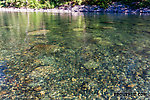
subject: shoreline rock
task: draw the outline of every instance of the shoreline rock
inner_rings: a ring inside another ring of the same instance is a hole
[[[106,9],[99,7],[101,6],[91,5],[76,5],[73,7],[69,5],[67,6],[61,6],[57,8],[51,9],[39,9],[23,8],[0,8],[0,11],[16,12],[45,12],[60,13],[74,13],[89,12],[107,13],[118,13],[133,14],[150,14],[150,9],[148,8],[132,9],[129,7],[116,2],[115,2]]]

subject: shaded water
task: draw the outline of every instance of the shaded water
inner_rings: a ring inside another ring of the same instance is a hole
[[[148,16],[131,15],[111,14],[92,14],[94,13],[79,15],[64,14],[38,13],[16,13],[0,12],[0,92],[0,98],[3,99],[71,99],[91,99],[95,98],[100,99],[127,99],[148,98],[149,92],[149,79],[150,71],[149,73],[150,57],[150,17]],[[115,93],[122,93],[121,96],[116,96]],[[145,93],[140,96],[138,93]],[[128,92],[128,96],[124,95]],[[136,92],[136,95],[132,94]]]

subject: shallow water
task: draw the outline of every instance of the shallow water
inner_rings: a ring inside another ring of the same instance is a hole
[[[86,14],[63,14],[41,13],[42,12],[34,13],[20,13],[0,12],[0,98],[3,99],[71,99],[115,99],[144,99],[148,98],[150,87],[149,89],[150,50],[150,17],[148,16],[115,14],[96,14],[92,13]],[[115,95],[121,92],[120,96]],[[126,92],[128,96],[124,96]]]

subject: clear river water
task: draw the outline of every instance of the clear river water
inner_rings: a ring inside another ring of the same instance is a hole
[[[78,14],[80,13],[68,14],[33,12],[24,13],[12,12],[0,12],[0,99],[7,100],[13,99],[16,100],[49,100],[53,99],[62,100],[78,99],[89,100],[93,99],[102,100],[131,100],[136,99],[141,100],[143,99],[148,100],[150,88],[150,16],[138,15],[112,14],[106,14],[86,13]]]

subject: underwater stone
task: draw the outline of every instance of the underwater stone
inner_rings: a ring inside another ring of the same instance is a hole
[[[27,35],[44,35],[51,30],[35,30],[37,31],[28,32]]]
[[[46,54],[58,52],[61,50],[61,47],[57,46],[59,45],[55,45],[43,44],[38,44],[34,46],[31,50],[36,50],[40,52],[41,52],[41,51],[46,53]]]
[[[88,69],[94,68],[92,69],[94,69],[98,67],[98,64],[92,60],[90,60],[83,65]]]

